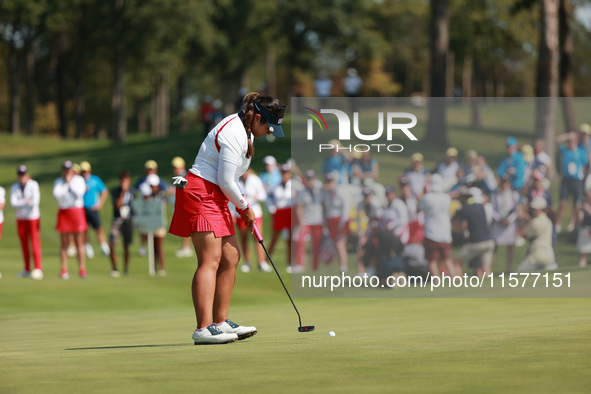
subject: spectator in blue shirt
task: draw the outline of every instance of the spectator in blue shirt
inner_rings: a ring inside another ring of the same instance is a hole
[[[110,248],[107,242],[102,226],[99,213],[103,206],[108,196],[108,191],[103,181],[98,176],[91,174],[91,164],[87,161],[80,162],[81,174],[85,180],[87,190],[83,197],[85,214],[88,225],[95,229],[102,252],[105,256],[110,256]],[[89,241],[88,230],[85,234],[85,251],[88,258],[94,258],[94,250]]]
[[[513,137],[508,137],[506,141],[508,156],[503,159],[500,164],[497,171],[497,175],[502,179],[505,175],[509,178],[513,190],[521,190],[525,184],[525,171],[527,164],[523,155],[517,148],[517,140]]]
[[[275,188],[278,185],[282,183],[282,178],[281,173],[277,165],[275,157],[269,155],[264,157],[263,162],[265,165],[265,170],[260,174],[260,178],[262,181],[266,191],[269,192]]]
[[[584,148],[578,146],[578,133],[573,131],[568,133],[557,136],[555,140],[559,146],[561,157],[561,165],[562,163],[561,173],[562,177],[560,189],[560,203],[555,228],[557,233],[560,233],[564,209],[569,198],[571,195],[573,205],[572,212],[572,216],[569,223],[568,230],[571,231],[575,230],[582,195],[583,181],[585,170],[588,165],[588,159],[587,154]],[[562,144],[568,141],[568,147]]]
[[[338,173],[338,175],[335,180],[336,180],[338,184],[345,184],[349,183],[348,174],[349,162],[350,160],[347,152],[338,151],[338,147],[342,147],[338,140],[334,139],[329,141],[329,144],[333,146],[329,157],[325,159],[322,165],[322,173],[324,177],[328,174],[333,174]]]

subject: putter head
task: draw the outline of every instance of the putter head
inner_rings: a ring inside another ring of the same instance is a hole
[[[314,331],[315,327],[313,326],[300,326],[299,328],[298,326],[298,331],[301,332],[309,332]]]

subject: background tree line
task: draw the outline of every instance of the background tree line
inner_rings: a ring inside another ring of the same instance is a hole
[[[234,104],[240,87],[264,90],[285,100],[292,95],[314,95],[313,81],[319,71],[325,71],[338,82],[348,67],[356,67],[364,81],[364,96],[415,95],[479,97],[548,96],[591,96],[591,32],[574,16],[576,7],[583,7],[588,2],[580,0],[286,0],[268,1],[232,0],[3,0],[0,4],[0,130],[15,134],[54,134],[75,138],[107,136],[116,142],[123,142],[129,130],[161,137],[173,129],[185,130],[196,118],[193,109],[207,93],[223,99],[228,112]],[[446,143],[445,131],[430,128],[435,140]],[[473,124],[478,127],[478,107],[473,110]],[[565,109],[565,122],[575,122]],[[335,96],[341,87],[335,84]]]

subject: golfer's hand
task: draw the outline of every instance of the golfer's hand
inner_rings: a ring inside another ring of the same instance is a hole
[[[248,210],[241,213],[241,218],[244,222],[247,227],[250,228],[252,234],[253,230],[254,232],[255,215],[253,210],[249,206]]]
[[[183,189],[187,186],[188,182],[184,177],[180,176],[176,176],[172,178],[173,180],[173,181],[172,185],[176,187],[176,188]]]

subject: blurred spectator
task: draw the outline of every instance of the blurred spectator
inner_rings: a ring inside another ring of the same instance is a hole
[[[451,246],[452,240],[450,211],[451,199],[449,195],[443,192],[443,178],[438,174],[434,174],[431,178],[430,192],[424,195],[419,203],[419,209],[425,212],[425,254],[426,258],[429,262],[429,269],[432,276],[440,276],[441,271],[440,266],[445,266],[448,274],[452,276],[456,276],[456,271],[451,258]]]
[[[562,168],[561,172],[562,176],[560,188],[560,203],[556,221],[556,232],[560,234],[564,210],[569,197],[572,197],[572,215],[569,222],[568,231],[574,231],[578,217],[578,212],[582,196],[584,171],[588,164],[588,158],[584,149],[578,146],[578,134],[574,132],[564,134],[560,135],[555,138],[556,143],[559,144]],[[568,149],[563,143],[568,141]]]
[[[515,243],[517,236],[517,225],[516,221],[519,214],[519,205],[520,197],[519,193],[511,188],[510,176],[502,176],[499,190],[491,196],[491,201],[494,211],[493,216],[494,220],[492,229],[493,237],[497,246],[507,246],[506,265],[506,272],[512,272],[513,253]]]
[[[354,68],[350,68],[347,71],[347,75],[343,79],[343,83],[345,95],[352,98],[360,96],[362,85],[363,87],[363,82],[359,76],[357,70]]]
[[[326,218],[326,223],[330,236],[334,243],[338,258],[340,272],[348,273],[348,265],[346,245],[348,232],[350,208],[351,202],[348,194],[341,186],[337,184],[336,177],[337,172],[332,173],[330,172],[324,175],[325,185],[324,183],[323,206],[324,214]]]
[[[371,157],[371,153],[369,151],[361,153],[361,159],[357,161],[353,164],[353,176],[357,179],[363,184],[367,184],[366,180],[371,180],[376,181],[379,175],[379,165],[376,159]]]
[[[166,203],[167,199],[166,193],[166,189],[162,190],[160,186],[161,182],[159,175],[151,174],[146,178],[146,182],[141,186],[141,192],[144,200],[157,200]],[[163,247],[164,242],[164,238],[167,232],[166,227],[162,227],[153,231],[155,260],[158,264],[158,274],[162,276],[166,276],[165,263],[165,255]]]
[[[311,238],[312,242],[312,267],[315,272],[318,268],[318,264],[320,255],[320,246],[322,238],[323,216],[322,200],[323,202],[322,183],[316,177],[315,170],[307,170],[305,176],[302,180],[304,187],[297,195],[296,203],[296,216],[298,217],[299,227],[298,235],[296,241],[296,266],[304,268],[306,257],[306,248],[307,240]]]
[[[350,158],[349,159],[350,154],[346,151],[342,152],[339,152],[338,149],[341,145],[339,141],[334,139],[327,142],[334,147],[330,151],[330,156],[323,161],[322,168],[322,175],[325,176],[330,173],[331,174],[338,174],[335,180],[336,180],[338,184],[347,184],[349,181],[348,173],[348,169]]]
[[[579,218],[580,226],[577,241],[577,249],[579,253],[579,258],[578,263],[579,267],[583,267],[587,266],[587,256],[591,251],[591,190],[586,190],[586,197],[579,212]]]
[[[425,249],[421,243],[410,243],[404,246],[402,253],[402,257],[405,263],[405,272],[408,277],[419,276],[423,278],[423,279],[427,279],[429,271],[429,264],[425,257]]]
[[[543,174],[544,178],[548,178],[550,168],[552,164],[552,160],[549,155],[544,151],[545,147],[543,139],[537,139],[534,143],[534,162],[533,169],[538,170]],[[548,188],[549,182],[548,180],[548,186],[546,183],[543,187]]]
[[[273,230],[272,239],[269,248],[269,254],[272,254],[277,241],[283,230],[288,231],[288,237],[286,241],[287,251],[287,272],[292,273],[291,258],[291,247],[292,231],[291,218],[292,200],[291,195],[292,191],[291,170],[289,165],[284,164],[279,167],[282,176],[281,183],[269,191],[270,200],[269,210],[273,215]],[[293,269],[294,273],[302,268]]]
[[[86,263],[86,258],[84,248],[84,234],[87,230],[87,225],[85,215],[83,197],[86,191],[86,184],[83,177],[74,174],[72,161],[68,160],[62,164],[62,176],[55,181],[53,190],[53,194],[57,201],[59,207],[56,228],[61,237],[60,257],[61,263],[60,278],[65,279],[69,279],[67,249],[69,241],[68,234],[74,234],[76,244],[79,269],[79,274],[81,278],[87,278]]]
[[[267,199],[267,195],[261,179],[250,168],[239,178],[239,184],[245,198],[255,215],[255,224],[260,233],[263,234],[263,211],[260,203]],[[241,271],[247,273],[251,271],[249,241],[253,241],[255,245],[254,249],[257,256],[258,266],[259,270],[266,272],[271,272],[272,268],[268,263],[262,245],[255,240],[250,233],[249,229],[236,211],[234,206],[229,209],[234,215],[238,231],[243,262],[241,266]]]
[[[331,96],[332,85],[333,83],[326,72],[323,71],[318,74],[317,78],[314,82],[316,96],[322,98],[326,98]]]
[[[409,228],[408,224],[409,220],[407,207],[403,201],[397,197],[394,186],[389,185],[385,187],[385,192],[387,200],[387,204],[384,210],[382,221],[385,229],[392,232],[395,235],[405,244],[409,241]]]
[[[187,175],[186,164],[185,160],[181,157],[177,156],[172,159],[171,163],[173,171],[173,176],[179,176],[184,177]],[[176,251],[175,256],[178,258],[193,257],[193,250],[190,243],[190,237],[185,237],[187,238],[182,238],[182,242],[181,249]],[[176,188],[172,188],[173,193],[176,193]],[[174,201],[172,201],[173,205],[174,208]]]
[[[445,161],[440,162],[437,166],[436,172],[440,174],[445,181],[450,180],[456,181],[456,175],[460,165],[457,159],[458,152],[456,148],[451,147],[446,150],[446,157]]]
[[[528,144],[524,144],[521,148],[522,153],[526,164],[524,172],[524,187],[527,187],[533,171],[535,164],[535,157],[534,150],[532,146]]]
[[[1,240],[4,221],[4,216],[3,212],[5,205],[6,199],[6,192],[4,188],[0,186],[0,238]]]
[[[527,205],[524,210],[531,217],[533,216],[533,212],[529,209],[529,206],[533,200],[538,197],[543,197],[546,201],[547,205],[547,209],[551,209],[553,206],[553,200],[550,192],[544,188],[543,184],[544,176],[541,171],[536,169],[532,175],[533,183],[526,193],[525,192],[525,197]]]
[[[407,209],[409,238],[407,243],[422,243],[424,239],[424,212],[418,212],[418,200],[413,194],[407,176],[402,176],[399,182],[401,190],[401,199],[404,203]]]
[[[84,195],[84,207],[87,223],[95,229],[102,252],[105,256],[109,256],[110,250],[102,226],[99,213],[103,206],[108,196],[108,191],[106,186],[102,180],[97,176],[91,173],[92,170],[89,162],[85,161],[80,163],[81,173],[85,180],[86,184],[86,192]],[[89,240],[88,231],[85,234],[85,251],[88,258],[94,258],[94,250]]]
[[[110,231],[109,242],[111,263],[112,267],[111,276],[116,277],[120,276],[117,265],[117,258],[115,248],[119,238],[122,236],[124,252],[124,266],[123,271],[126,276],[128,274],[129,258],[129,246],[131,245],[133,232],[132,221],[133,214],[132,207],[132,203],[134,199],[134,195],[131,190],[131,180],[130,173],[125,170],[119,174],[120,186],[111,191],[113,203],[113,221]]]
[[[521,190],[525,183],[524,175],[525,171],[526,163],[522,153],[517,148],[517,140],[513,137],[508,137],[506,141],[507,153],[508,155],[502,160],[500,165],[497,170],[497,175],[501,178],[505,176],[510,180],[512,188],[515,190]]]
[[[426,184],[427,184],[429,171],[423,166],[423,155],[420,153],[414,153],[411,157],[411,168],[406,170],[404,175],[406,179],[407,179],[413,194],[416,197],[424,193]]]
[[[214,125],[213,120],[213,113],[215,112],[215,108],[212,102],[214,98],[210,95],[205,95],[202,104],[200,108],[201,120],[203,127],[202,133],[204,138],[205,138]]]
[[[39,280],[43,278],[42,263],[42,253],[40,235],[40,192],[38,183],[30,177],[26,164],[17,166],[18,181],[12,185],[10,198],[11,206],[16,209],[17,228],[24,260],[24,270],[18,275],[21,277],[29,277]],[[33,254],[34,268],[31,273],[30,259],[31,248]],[[0,206],[3,200],[0,195]],[[31,245],[29,248],[29,241]]]
[[[235,101],[235,112],[239,112],[244,109],[244,105],[243,101],[245,96],[248,92],[249,91],[247,87],[241,86],[238,92],[238,95]]]
[[[455,219],[459,221],[461,230],[469,232],[468,241],[462,247],[455,259],[456,269],[457,274],[462,274],[462,264],[469,263],[471,268],[474,268],[478,277],[482,277],[492,272],[492,261],[495,244],[492,238],[490,229],[487,223],[486,213],[483,205],[473,198],[481,193],[480,189],[474,187],[469,189],[465,188],[460,193],[460,200],[462,204],[462,208],[456,211]]]
[[[277,165],[275,157],[269,155],[264,157],[263,162],[265,165],[265,171],[261,172],[260,178],[267,192],[273,189],[282,182],[282,175]]]
[[[367,243],[366,251],[364,257],[366,266],[375,267],[375,273],[378,277],[382,285],[386,285],[386,281],[389,276],[395,276],[405,272],[405,262],[402,253],[404,246],[398,237],[391,232],[386,230],[379,230],[369,236],[370,238]]]
[[[216,125],[220,122],[225,118],[225,115],[223,109],[223,104],[222,100],[217,99],[213,102],[213,106],[214,110],[211,116],[212,125]]]
[[[141,191],[142,185],[146,183],[146,180],[149,175],[153,174],[158,175],[158,165],[156,161],[152,160],[147,160],[144,165],[145,171],[145,176],[140,177],[135,183],[132,191],[134,192],[139,191],[141,196]],[[138,255],[142,257],[146,255],[146,251],[145,247],[146,241],[146,234],[141,234],[140,239],[140,246],[138,251]],[[160,181],[159,188],[161,190],[168,190],[168,185],[159,177]]]
[[[358,275],[367,272],[369,276],[375,274],[375,261],[365,258],[367,243],[373,234],[379,230],[380,226],[380,222],[383,215],[383,209],[379,201],[371,188],[365,187],[362,190],[362,198],[357,207],[357,211],[358,247],[360,254],[358,260]],[[372,262],[371,267],[365,264]]]
[[[580,136],[579,147],[583,148],[584,149],[586,153],[588,158],[591,157],[591,137],[590,139],[591,131],[591,125],[590,125],[586,123],[582,123],[579,128]]]
[[[552,223],[545,213],[546,205],[546,200],[541,197],[537,197],[532,202],[530,206],[534,213],[533,218],[526,230],[524,235],[530,243],[529,249],[524,261],[519,266],[516,271],[520,273],[541,270],[554,270],[558,267],[554,259],[554,254],[552,248]]]

